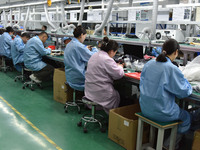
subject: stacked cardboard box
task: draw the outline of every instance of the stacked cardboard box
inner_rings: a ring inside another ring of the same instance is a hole
[[[67,86],[65,83],[66,81],[65,72],[64,68],[58,68],[54,70],[53,87],[54,96],[54,100],[58,101],[59,102],[65,104],[67,100],[68,101],[72,100],[73,96],[73,89],[70,88],[68,84]]]

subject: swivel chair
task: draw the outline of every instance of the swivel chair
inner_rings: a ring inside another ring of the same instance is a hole
[[[10,66],[6,66],[6,57],[5,56],[1,56],[2,66],[1,64],[0,70],[2,70],[5,74],[9,68],[11,71],[11,67]]]
[[[68,102],[68,100],[66,103],[64,107],[66,113],[68,113],[68,108],[71,107],[77,107],[79,115],[81,113],[80,106],[78,105],[82,104],[82,101],[80,100],[76,100],[76,94],[78,91],[72,88],[73,90],[73,100]],[[68,83],[64,83],[67,85],[68,85]],[[70,85],[69,87],[71,88]],[[80,103],[77,103],[78,102]]]
[[[34,86],[35,84],[39,87],[40,87],[41,90],[43,88],[41,84],[42,83],[37,83],[30,78],[30,80],[25,82],[24,83],[22,89],[26,89],[24,88],[29,87],[32,91],[36,90],[33,88],[33,84]],[[33,71],[27,68],[24,68],[25,71],[30,72],[31,72],[32,75],[33,73]]]
[[[22,65],[22,67],[21,74],[15,77],[14,80],[16,82],[18,81],[16,80],[21,80],[23,82],[25,78],[24,71],[25,67],[24,69],[24,65]]]
[[[96,106],[100,106],[98,104],[88,99],[84,96],[82,99],[82,102],[88,106],[91,106],[91,114],[84,114],[80,120],[77,124],[77,126],[81,127],[82,126],[82,122],[84,122],[83,132],[86,133],[88,132],[87,128],[87,124],[90,123],[98,123],[100,127],[100,130],[103,134],[106,131],[104,127],[103,126],[104,117],[102,115],[98,114],[96,114]]]

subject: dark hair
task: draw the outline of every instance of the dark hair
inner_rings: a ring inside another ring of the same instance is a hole
[[[85,35],[87,33],[85,28],[80,25],[76,27],[73,33],[75,38],[78,38],[81,34]]]
[[[5,31],[5,29],[0,29],[0,35],[4,33]]]
[[[30,34],[26,33],[24,33],[20,36],[23,37],[30,38]]]
[[[42,35],[46,34],[48,38],[48,34],[44,31],[41,32],[41,34],[40,32],[38,36],[42,36]]]
[[[100,46],[101,50],[102,50],[106,52],[109,52],[111,50],[117,51],[118,47],[119,47],[117,42],[113,40],[109,40],[109,38],[108,37],[104,37],[101,43],[101,48]]]
[[[166,56],[169,55],[170,55],[178,49],[179,51],[180,49],[180,47],[178,42],[174,39],[168,39],[170,40],[166,40],[162,47],[162,52],[156,59],[156,61],[161,62],[165,62],[167,61]]]
[[[8,32],[14,32],[13,28],[9,26],[9,27],[6,28],[6,32],[10,33]]]
[[[44,30],[47,30],[47,26],[45,25],[42,26],[46,29]]]

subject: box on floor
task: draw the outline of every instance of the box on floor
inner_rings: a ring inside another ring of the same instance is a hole
[[[138,103],[133,105],[125,106],[110,110],[109,117],[109,122],[108,137],[112,140],[128,150],[135,150],[136,148],[137,131],[138,123],[138,119],[136,115],[135,117],[135,113],[141,111]],[[145,124],[144,123],[143,136],[143,143],[147,143],[149,138],[149,125]]]
[[[196,130],[194,134],[194,140],[193,141],[192,150],[200,150],[200,129],[198,130]]]

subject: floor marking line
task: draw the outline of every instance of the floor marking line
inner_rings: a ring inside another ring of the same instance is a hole
[[[50,143],[54,146],[55,146],[57,150],[64,150],[61,148],[54,142],[46,135],[41,131],[32,123],[18,111],[10,104],[2,97],[0,95],[0,99],[4,101],[15,113],[17,113],[24,121],[25,119],[25,123],[26,122],[34,129],[41,135]]]

